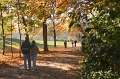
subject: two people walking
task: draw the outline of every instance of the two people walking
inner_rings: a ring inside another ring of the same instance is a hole
[[[72,47],[75,47],[73,46],[77,47],[76,46],[77,41],[75,40],[74,42],[72,39]]]
[[[37,46],[35,41],[33,40],[31,45],[28,37],[25,37],[25,41],[22,43],[21,48],[23,54],[24,62],[24,68],[26,71],[27,67],[27,60],[28,62],[28,69],[31,69],[31,59],[32,57],[33,65],[33,70],[37,69],[36,68],[36,64],[37,54],[39,53],[39,49],[38,46]]]
[[[77,41],[75,40],[73,41],[72,39],[72,47],[75,47],[73,46],[77,47],[76,46]]]
[[[72,47],[76,46],[74,47],[76,47],[77,40],[74,40],[73,42],[73,39],[71,45],[72,43]],[[67,40],[65,40],[64,43],[64,47],[67,48]]]

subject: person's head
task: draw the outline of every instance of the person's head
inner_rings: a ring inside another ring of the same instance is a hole
[[[24,38],[26,39],[24,40],[29,41],[29,38],[27,37]]]
[[[35,41],[33,39],[32,44],[35,44]]]

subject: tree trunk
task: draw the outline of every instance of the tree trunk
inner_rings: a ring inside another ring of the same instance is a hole
[[[19,23],[19,9],[20,7],[19,0],[18,1],[18,3],[19,7],[18,5],[17,9],[18,21],[18,28],[20,36],[20,45],[19,43],[20,47],[18,48],[21,48],[21,33]],[[20,50],[19,55],[21,58],[21,52]]]
[[[56,47],[56,30],[54,29],[53,33],[54,31],[54,47]]]
[[[4,24],[3,18],[2,16],[2,29],[3,41],[3,56],[5,52],[5,38],[4,30],[4,26],[3,22]]]
[[[5,52],[5,39],[4,28],[4,24],[2,12],[2,8],[1,7],[1,12],[2,22],[2,29],[3,41],[3,50],[2,48],[3,52],[3,56]],[[1,6],[1,3],[0,5]]]
[[[46,26],[45,22],[43,22],[43,35],[44,47],[44,51],[48,51],[47,40],[47,24]]]
[[[54,27],[55,27],[55,23],[53,19],[52,18],[53,23],[53,27],[54,31],[53,29],[54,39],[54,47],[56,47],[56,31]],[[55,8],[54,8],[56,4],[56,3],[55,1],[52,5],[53,14],[53,18],[54,18],[55,12]]]
[[[11,47],[12,57],[13,59],[13,54],[12,43],[12,13],[11,16]]]
[[[19,24],[19,19],[18,21],[18,26],[20,38],[20,43],[19,44],[21,49],[21,32]],[[19,55],[21,58],[21,52],[20,50]]]

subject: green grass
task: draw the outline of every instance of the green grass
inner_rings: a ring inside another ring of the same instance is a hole
[[[56,45],[59,46],[64,46],[64,42],[62,41],[56,41]],[[54,46],[54,41],[49,41],[47,42],[49,47]],[[43,46],[43,41],[36,41],[36,42],[38,45],[39,46]],[[66,43],[69,45],[72,43],[70,42]]]
[[[20,41],[21,40],[17,39],[12,39],[13,42],[12,43],[13,46],[20,46]],[[6,38],[5,44],[6,42],[6,46],[10,46],[11,44],[11,39],[10,38]],[[59,46],[64,46],[64,41],[56,41],[56,45]],[[48,42],[48,47],[54,47],[54,41],[48,41],[47,44]],[[37,40],[36,42],[38,46],[44,47],[43,46],[43,41],[39,41]],[[2,44],[3,40],[0,38],[0,46],[2,46]],[[72,43],[70,42],[66,43],[69,45]],[[21,41],[22,43],[24,40]],[[31,41],[30,40],[30,42],[31,42]]]

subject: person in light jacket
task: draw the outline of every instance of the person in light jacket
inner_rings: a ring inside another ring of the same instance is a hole
[[[35,41],[33,39],[31,46],[31,55],[33,63],[33,70],[37,69],[36,68],[36,64],[37,54],[39,53],[39,49]]]

